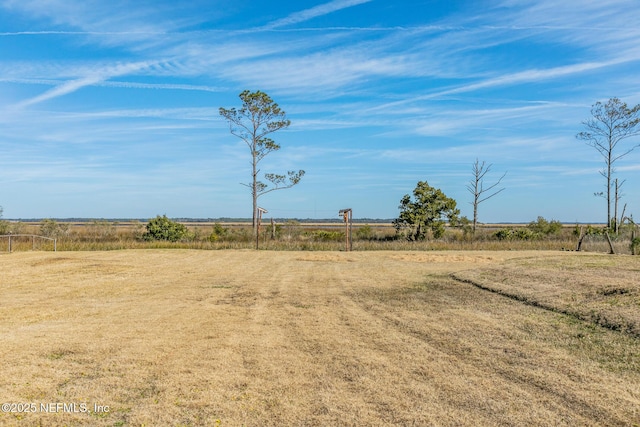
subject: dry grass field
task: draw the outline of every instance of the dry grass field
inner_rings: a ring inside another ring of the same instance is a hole
[[[365,252],[126,250],[103,252],[17,252],[0,254],[0,393],[0,426],[311,426],[320,425],[353,426],[640,426],[640,339],[636,335],[640,308],[638,284],[640,257],[555,252],[416,252],[385,251]]]
[[[614,330],[618,330],[640,338],[640,263],[637,259],[627,256],[616,257],[584,255],[580,257],[533,258],[515,259],[501,265],[489,268],[469,270],[451,274],[455,278],[518,300],[583,319]]]

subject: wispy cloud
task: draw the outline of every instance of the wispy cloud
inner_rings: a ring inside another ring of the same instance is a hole
[[[473,92],[481,90],[530,83],[539,83],[544,81],[562,78],[617,65],[634,60],[627,58],[619,58],[610,61],[600,62],[591,62],[581,63],[545,69],[532,69],[503,75],[486,79],[472,83],[464,84],[418,96],[373,107],[370,111],[385,110],[389,108],[420,101],[436,99],[454,95]]]
[[[131,82],[108,81],[104,81],[97,84],[100,86],[142,89],[169,90],[181,90],[192,91],[215,92],[220,92],[227,89],[223,87],[200,85],[176,84],[154,84]]]
[[[39,31],[28,31],[6,32],[0,32],[0,36],[8,37],[13,36],[32,36],[55,35],[80,35],[103,36],[107,36],[116,35],[120,36],[133,35],[152,35],[167,34],[167,31],[66,31],[44,30]]]
[[[612,54],[618,54],[622,51],[636,46],[640,31],[637,25],[629,24],[640,20],[640,9],[636,0],[611,0],[604,2],[600,0],[581,0],[578,5],[573,1],[539,0],[535,1],[525,0],[504,0],[501,5],[504,12],[497,16],[491,18],[495,24],[503,24],[514,28],[531,29],[535,31],[531,34],[540,37],[546,38],[555,43],[564,43],[581,46]]]
[[[421,178],[441,184],[446,192],[464,191],[471,163],[478,157],[496,165],[495,170],[509,170],[510,187],[535,189],[511,193],[523,196],[522,204],[507,198],[501,206],[521,210],[504,220],[533,219],[543,204],[562,206],[571,220],[581,197],[601,187],[599,157],[574,137],[593,102],[617,95],[630,104],[640,103],[640,87],[636,76],[640,62],[640,30],[629,24],[640,20],[637,0],[501,0],[490,2],[463,1],[455,8],[424,1],[320,0],[284,10],[264,3],[227,0],[179,2],[164,0],[133,2],[125,0],[0,0],[0,121],[2,125],[0,174],[6,179],[23,174],[22,186],[5,186],[12,196],[3,195],[2,205],[35,215],[43,208],[26,203],[52,195],[70,214],[131,215],[134,205],[161,212],[168,206],[181,206],[181,215],[189,216],[221,206],[221,215],[243,215],[247,198],[237,194],[249,175],[246,148],[230,134],[216,107],[239,105],[237,94],[244,89],[266,91],[286,110],[293,125],[276,137],[283,148],[264,169],[303,168],[309,172],[301,186],[305,199],[291,204],[292,191],[272,194],[285,216],[296,206],[316,202],[332,207],[339,192],[346,201],[366,200],[372,216],[396,214],[397,201]],[[638,180],[638,152],[618,169],[621,179]],[[192,200],[185,208],[165,196],[183,190]],[[92,201],[58,194],[70,184]],[[566,195],[557,176],[580,178]],[[221,200],[199,194],[205,186],[216,192],[225,191]],[[637,190],[629,183],[629,200],[639,200]],[[556,191],[551,195],[545,184],[552,182]],[[365,214],[364,206],[353,205],[358,214]],[[38,159],[38,164],[18,161],[22,159]]]
[[[162,83],[146,83],[122,81],[103,81],[96,79],[95,83],[90,83],[96,86],[139,89],[162,90],[179,90],[192,91],[215,92],[220,92],[227,89],[224,87],[201,85],[178,84]],[[10,83],[33,84],[56,86],[60,86],[60,80],[27,78],[4,78],[0,77],[0,82]]]
[[[110,78],[135,72],[152,66],[155,62],[143,61],[144,62],[129,63],[100,69],[86,76],[60,84],[52,89],[32,98],[20,102],[14,107],[23,108],[72,93],[84,87],[99,84]]]
[[[352,85],[352,87],[372,77],[406,74],[408,67],[403,56],[397,56],[392,54],[375,56],[354,48],[348,48],[326,53],[316,53],[298,56],[291,56],[256,59],[251,67],[247,67],[244,63],[231,64],[220,73],[226,77],[254,85],[258,81],[270,87],[289,93],[303,93],[311,90],[315,93],[323,93],[325,97],[330,96],[332,91]],[[274,73],[269,71],[276,69],[287,70],[286,73]]]
[[[530,82],[536,82],[568,76],[585,72],[626,62],[626,60],[615,60],[606,62],[592,62],[582,63],[546,69],[535,69],[509,74],[462,86],[437,92],[426,96],[426,99],[461,93],[474,91],[488,88],[518,84]]]
[[[293,13],[286,17],[272,22],[261,28],[262,29],[273,29],[303,22],[322,16],[344,9],[370,2],[371,0],[333,0],[333,1],[319,5],[309,9]]]

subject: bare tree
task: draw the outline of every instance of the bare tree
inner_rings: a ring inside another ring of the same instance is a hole
[[[619,190],[620,190],[622,186],[626,181],[625,179],[621,182],[618,181],[616,177],[614,185],[615,190],[614,195],[614,231],[617,235],[619,231],[619,227],[622,222],[626,208],[626,203],[623,208],[622,213],[618,218],[618,211],[619,201],[621,200],[622,196]]]
[[[622,213],[620,217],[618,215],[618,209],[619,203],[623,195],[623,194],[619,192],[626,180],[620,181],[616,177],[612,185],[614,189],[614,211],[613,216],[611,219],[611,225],[615,234],[618,234],[619,226],[622,222],[626,208],[626,203],[624,206]],[[593,196],[601,197],[605,199],[607,196],[605,192],[595,192]]]
[[[263,195],[272,191],[288,188],[298,184],[305,172],[304,170],[294,171],[288,171],[286,175],[269,173],[265,174],[265,178],[271,185],[259,180],[258,175],[260,171],[258,167],[261,160],[269,154],[280,149],[280,145],[266,136],[276,131],[286,128],[290,125],[285,113],[266,93],[260,91],[252,92],[245,90],[239,96],[242,101],[242,107],[238,110],[234,108],[229,109],[219,108],[220,115],[228,121],[231,133],[245,142],[251,151],[252,181],[244,185],[251,189],[253,206],[253,237],[257,238],[257,220],[258,198]]]
[[[592,117],[582,123],[586,129],[575,136],[597,150],[605,160],[605,167],[600,173],[606,180],[607,223],[607,227],[611,227],[612,223],[611,209],[612,201],[613,174],[615,173],[615,163],[638,147],[640,143],[620,150],[619,144],[623,140],[640,134],[640,104],[630,109],[627,104],[616,98],[611,98],[605,105],[598,101],[591,109]],[[604,193],[595,193],[600,196]]]
[[[485,187],[484,179],[487,173],[491,171],[492,164],[486,165],[485,160],[480,163],[477,158],[472,168],[473,174],[473,178],[466,187],[469,192],[473,195],[473,202],[469,202],[473,205],[473,223],[472,227],[473,233],[475,233],[477,224],[478,212],[478,208],[479,204],[493,197],[503,191],[506,188],[495,189],[506,175],[506,171],[498,180],[498,181],[487,187]]]

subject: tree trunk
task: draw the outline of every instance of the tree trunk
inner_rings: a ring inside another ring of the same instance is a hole
[[[254,146],[252,152],[252,205],[253,209],[252,218],[252,234],[254,241],[258,235],[257,213],[258,203],[257,173],[258,173],[257,166],[257,155],[255,147],[255,137],[254,139]]]
[[[580,227],[580,234],[579,239],[577,245],[576,251],[579,252],[581,251],[581,247],[584,239],[586,237],[586,233],[583,232],[583,227]]]
[[[618,199],[619,201],[618,194],[618,180],[616,177],[615,182],[614,204],[614,232],[617,236],[619,228],[618,219]]]
[[[605,233],[610,249],[610,254],[611,254],[615,255],[615,251],[611,240],[609,234],[607,230]]]
[[[478,200],[477,189],[476,192],[476,196],[474,200],[474,206],[473,204],[474,209],[473,216],[473,225],[472,229],[473,235],[475,235],[477,224],[478,204]]]
[[[274,240],[276,239],[276,224],[273,218],[271,218],[271,239]]]
[[[612,149],[610,148],[608,152],[607,169],[607,225],[606,223],[607,228],[611,228],[611,186],[612,164],[611,165],[612,157]],[[611,141],[609,145],[611,148]]]

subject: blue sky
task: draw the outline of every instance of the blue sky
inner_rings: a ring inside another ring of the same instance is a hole
[[[263,160],[264,173],[304,168],[306,175],[296,188],[266,194],[260,201],[270,217],[333,218],[341,208],[353,207],[354,218],[396,218],[400,199],[422,179],[456,199],[464,215],[473,216],[467,188],[475,158],[494,164],[487,183],[507,172],[502,193],[480,205],[480,222],[524,222],[540,216],[563,221],[605,222],[606,202],[592,193],[604,190],[599,153],[575,138],[594,103],[616,96],[631,105],[640,103],[640,3],[636,0],[421,0],[338,0],[261,2],[244,0],[172,1],[0,0],[0,201],[5,218],[66,217],[111,218],[149,218],[161,213],[173,217],[251,217],[251,195],[241,182],[250,182],[249,148],[232,135],[217,109],[241,106],[237,95],[245,89],[266,91],[286,112],[292,126],[272,136],[283,148]],[[618,162],[617,177],[625,180],[622,203],[628,203],[627,212],[640,216],[640,148]]]

